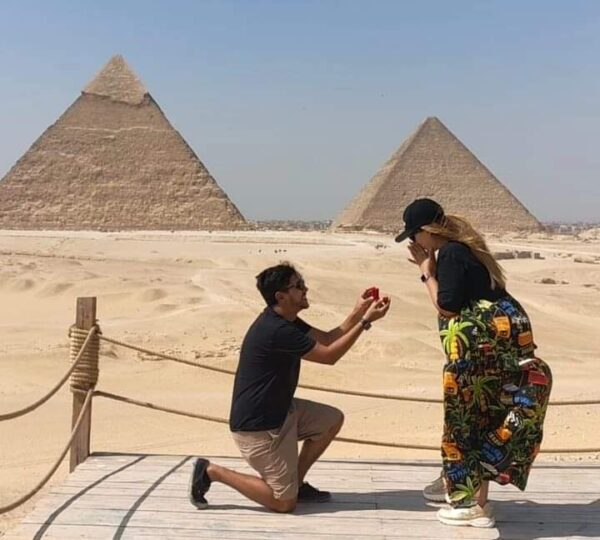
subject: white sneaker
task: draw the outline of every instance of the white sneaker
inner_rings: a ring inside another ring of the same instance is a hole
[[[442,474],[438,478],[424,488],[422,494],[425,499],[434,502],[446,502],[446,490],[443,479]]]
[[[451,507],[445,508],[441,508],[437,513],[437,517],[439,521],[447,525],[458,526],[470,526],[480,528],[491,528],[495,526],[495,520],[491,506],[488,502],[483,508],[479,505],[463,508],[460,507],[456,508]]]

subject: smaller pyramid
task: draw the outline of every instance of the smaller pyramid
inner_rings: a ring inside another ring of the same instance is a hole
[[[417,198],[428,197],[438,201],[448,214],[457,214],[469,219],[477,229],[487,232],[525,231],[541,230],[542,225],[525,207],[468,149],[437,117],[429,117],[404,141],[400,147],[333,222],[332,227],[341,230],[373,230],[387,232],[396,232],[404,227],[402,217],[405,207]]]
[[[247,226],[243,217],[180,134],[175,130],[143,84],[121,55],[113,57],[85,87],[81,94],[56,122],[45,131],[0,182],[0,229],[111,230],[176,230],[239,229]]]

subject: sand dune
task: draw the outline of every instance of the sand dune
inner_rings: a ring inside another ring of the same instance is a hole
[[[38,294],[43,297],[50,297],[58,295],[73,287],[75,285],[72,283],[59,282],[57,283],[52,283],[46,286],[40,290]]]
[[[374,284],[393,297],[389,317],[375,325],[335,367],[304,364],[301,382],[339,388],[430,397],[440,396],[442,355],[436,332],[435,315],[415,268],[408,262],[406,248],[381,235],[284,232],[188,233],[37,233],[12,231],[0,233],[0,413],[29,404],[45,393],[68,368],[67,328],[73,323],[76,296],[98,296],[98,318],[104,334],[165,353],[234,370],[242,337],[263,304],[255,287],[254,276],[266,266],[288,259],[298,266],[308,283],[311,308],[302,317],[322,329],[331,329],[347,315],[361,290]],[[494,249],[525,249],[539,252],[545,259],[503,260],[511,291],[524,303],[532,318],[540,355],[550,362],[555,376],[554,399],[600,398],[600,346],[597,335],[600,324],[600,264],[575,262],[579,256],[594,261],[600,254],[600,237],[591,233],[579,238],[543,235],[491,237]],[[224,417],[228,415],[232,377],[175,364],[106,344],[102,345],[99,388],[170,406]],[[161,414],[100,400],[94,403],[92,445],[93,450],[235,455],[235,448],[224,426]],[[71,395],[66,387],[41,409],[20,419],[0,424],[0,504],[13,500],[33,486],[49,467],[69,434]],[[347,414],[344,436],[437,445],[442,411],[438,405],[383,401],[300,390],[299,395],[340,406]],[[598,405],[573,408],[557,407],[548,411],[547,446],[600,446]],[[336,444],[328,452],[328,457],[437,457],[436,453]],[[0,520],[0,532],[25,512],[31,503]],[[63,465],[54,482],[67,474]],[[580,457],[597,461],[599,453]]]

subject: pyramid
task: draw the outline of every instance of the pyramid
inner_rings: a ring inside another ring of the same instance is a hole
[[[48,128],[0,181],[0,229],[135,230],[164,230],[237,229],[246,227],[246,221],[183,138],[173,127],[149,93],[121,56],[114,56],[85,88],[76,100],[53,125]]]
[[[433,198],[440,203],[448,214],[457,214],[467,218],[475,227],[484,232],[530,231],[542,229],[541,224],[516,198],[449,130],[438,118],[428,117],[400,147],[333,222],[332,227],[343,230],[361,230],[368,229],[394,233],[403,228],[402,214],[405,207],[416,198],[425,197]]]

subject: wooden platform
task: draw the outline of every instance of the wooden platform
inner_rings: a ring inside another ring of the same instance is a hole
[[[421,494],[422,487],[437,475],[440,466],[433,462],[402,462],[322,461],[310,472],[308,480],[315,485],[334,492],[334,501],[326,504],[301,505],[294,514],[282,515],[271,513],[248,501],[226,486],[214,483],[207,497],[211,506],[206,510],[196,510],[187,500],[187,487],[192,461],[191,457],[134,455],[94,454],[60,485],[55,487],[15,529],[7,532],[3,540],[30,539],[174,539],[185,538],[254,539],[267,538],[300,539],[360,539],[405,538],[436,539],[531,539],[600,538],[600,466],[554,466],[538,464],[532,473],[528,490],[525,494],[511,487],[492,487],[492,497],[498,522],[495,529],[458,528],[441,525],[435,518],[436,505],[426,503]],[[215,462],[241,470],[248,470],[239,459],[214,458]]]

